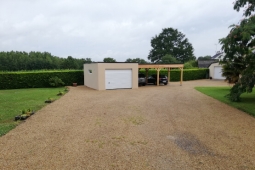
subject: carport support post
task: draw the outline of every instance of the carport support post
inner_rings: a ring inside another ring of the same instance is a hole
[[[146,70],[146,85],[148,82],[148,72],[149,68],[144,69]]]
[[[170,84],[170,68],[168,68],[168,81]]]
[[[183,68],[180,68],[181,72],[180,82],[180,86],[182,86],[183,76]]]
[[[157,68],[157,86],[159,86],[159,74],[160,68]]]

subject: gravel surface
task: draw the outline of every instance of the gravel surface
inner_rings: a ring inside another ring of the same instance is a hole
[[[0,138],[0,169],[81,169],[142,169],[146,170],[155,169],[163,170],[178,169],[255,169],[255,119],[245,113],[211,98],[195,90],[194,86],[229,86],[223,81],[200,80],[184,82],[182,87],[177,83],[171,83],[166,86],[157,87],[153,85],[147,86],[134,90],[119,90],[97,91],[82,86],[70,87],[70,92],[55,102],[46,106],[6,135]]]

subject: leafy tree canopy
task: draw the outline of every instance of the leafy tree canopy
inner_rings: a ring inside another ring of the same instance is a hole
[[[209,55],[205,55],[207,56],[202,56],[198,57],[198,60],[210,60],[211,58],[211,56]]]
[[[252,92],[255,82],[255,16],[251,16],[246,18],[241,21],[239,25],[230,25],[231,29],[229,34],[224,38],[220,39],[220,43],[222,44],[222,49],[225,53],[222,63],[226,65],[223,66],[223,74],[229,78],[236,83],[229,94],[229,98],[233,101],[240,101],[240,95],[245,92]],[[240,7],[242,7],[244,2],[249,2],[249,8],[254,8],[245,11],[244,15],[250,15],[249,11],[254,11],[255,1],[242,1],[240,0],[235,2],[235,7],[238,11]]]
[[[173,64],[182,63],[179,61],[175,58],[169,54],[168,54],[164,56],[163,56],[159,62],[157,63],[164,64]]]
[[[230,83],[237,83],[239,79],[239,75],[241,74],[242,70],[246,69],[245,68],[244,64],[243,63],[243,59],[245,58],[241,57],[237,57],[232,60],[224,60],[223,65],[223,70],[222,75],[227,78],[225,79]]]
[[[244,13],[243,15],[247,17],[248,16],[250,16],[253,11],[254,13],[255,7],[255,1],[253,0],[235,0],[234,4],[234,8],[235,10],[240,11],[240,9],[244,7],[245,8]]]
[[[195,59],[193,52],[194,50],[191,43],[189,43],[187,38],[185,38],[185,35],[180,32],[176,29],[170,28],[166,28],[162,30],[162,32],[158,35],[157,35],[151,39],[151,44],[152,48],[150,51],[148,58],[152,62],[156,63],[160,61],[161,61],[162,57],[163,57],[168,54],[172,56],[177,60],[184,63],[185,61],[189,61],[190,60]]]
[[[117,61],[113,58],[109,57],[106,58],[105,59],[104,57],[103,62],[110,63],[116,62]]]
[[[184,63],[184,69],[191,69],[198,68],[198,61],[196,60],[191,60],[189,61]]]
[[[0,52],[0,70],[3,71],[9,71],[28,70],[32,70],[53,69],[83,69],[83,64],[86,63],[90,63],[92,62],[90,58],[81,59],[77,59],[70,56],[67,57],[69,58],[62,58],[55,56],[54,57],[51,53],[45,52],[38,52],[32,51],[28,53],[26,52],[14,51],[10,51],[8,52]]]
[[[131,63],[135,63],[133,62],[141,64],[146,64],[147,62],[143,59],[139,58],[135,58],[133,59],[129,58],[124,62]]]

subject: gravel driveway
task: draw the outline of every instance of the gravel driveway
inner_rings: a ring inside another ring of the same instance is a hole
[[[134,90],[119,90],[97,91],[82,86],[70,87],[70,92],[55,102],[46,106],[30,118],[6,135],[0,138],[0,169],[92,169],[142,169],[146,170],[153,169],[166,170],[175,169],[255,169],[255,119],[241,111],[230,107],[195,90],[194,86],[229,86],[221,81],[203,80],[183,82],[183,86],[179,86],[179,83],[171,83],[166,86],[147,86]]]

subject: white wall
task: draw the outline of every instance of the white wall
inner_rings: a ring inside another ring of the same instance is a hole
[[[98,90],[105,90],[105,70],[108,69],[131,69],[132,71],[132,89],[134,89],[138,88],[138,63],[93,63],[89,64],[84,64],[84,85],[91,88]],[[90,69],[92,72],[91,74],[89,71]]]
[[[216,77],[215,72],[215,67],[221,67],[223,66],[218,63],[214,63],[210,65],[209,68],[209,73],[210,75],[209,76],[213,78],[211,79],[217,79],[224,80],[225,78],[226,77],[218,76],[220,77]],[[220,74],[221,74],[221,73],[217,73]],[[219,71],[221,72],[221,70]]]
[[[93,63],[89,64],[84,64],[84,85],[90,88],[92,88],[98,90],[99,90],[98,79],[98,64],[96,63]],[[91,74],[90,72],[91,70]]]

